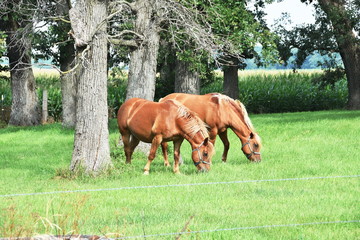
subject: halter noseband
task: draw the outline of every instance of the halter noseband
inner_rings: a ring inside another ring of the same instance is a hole
[[[261,155],[261,153],[259,152],[252,151],[254,150],[251,148],[250,139],[251,138],[250,135],[247,141],[247,142],[242,145],[242,150],[247,144],[249,148],[249,150],[252,152],[249,154],[244,153],[249,160],[252,155]]]
[[[202,163],[205,164],[209,164],[210,166],[210,163],[206,161],[203,161],[202,157],[200,153],[200,148],[204,143],[205,139],[198,147],[192,150],[192,152],[197,151],[198,151],[198,155],[200,160],[199,162],[194,162],[194,165],[197,166]]]

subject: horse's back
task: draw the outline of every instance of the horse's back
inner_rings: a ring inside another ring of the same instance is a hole
[[[130,116],[132,112],[133,111],[142,103],[144,102],[144,99],[136,98],[131,98],[123,103],[120,107],[117,114],[117,119],[119,128],[121,127],[125,127],[126,125],[127,120]]]
[[[218,102],[213,100],[212,98],[214,94],[199,95],[182,93],[173,93],[168,95],[160,100],[162,102],[166,100],[172,99],[176,100],[193,111],[205,122],[210,125],[215,124],[214,122],[217,117],[219,110],[219,106]]]
[[[174,128],[174,120],[176,116],[177,112],[177,106],[176,102],[171,100],[160,103],[149,101],[144,99],[136,98],[132,98],[125,102],[120,108],[117,115],[118,121],[119,129],[121,133],[129,131],[140,140],[146,142],[150,142],[154,135],[164,131],[166,129]]]

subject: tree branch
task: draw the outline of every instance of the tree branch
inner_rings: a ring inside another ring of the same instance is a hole
[[[131,47],[138,47],[138,45],[136,41],[135,40],[131,40],[117,39],[109,39],[109,42],[116,45],[121,45]]]

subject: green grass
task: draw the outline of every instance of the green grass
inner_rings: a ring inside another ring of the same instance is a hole
[[[138,189],[77,193],[69,193],[29,196],[0,197],[0,237],[19,236],[27,236],[46,233],[55,234],[77,233],[102,235],[107,234],[111,237],[180,232],[193,215],[185,231],[193,231],[301,223],[359,220],[359,178],[330,178],[308,180],[222,184]],[[133,186],[144,186],[250,180],[359,175],[360,111],[322,111],[276,114],[250,115],[251,119],[263,141],[263,161],[259,164],[249,163],[241,152],[239,140],[231,133],[229,137],[231,145],[227,164],[221,163],[222,143],[218,139],[212,169],[208,174],[198,174],[190,159],[190,146],[185,141],[181,151],[186,164],[181,167],[182,175],[174,175],[171,168],[165,168],[160,154],[155,159],[149,176],[143,176],[142,171],[147,157],[138,152],[130,165],[125,165],[124,154],[116,145],[119,136],[115,121],[110,121],[110,142],[115,168],[108,173],[96,179],[83,176],[76,178],[64,178],[65,169],[69,166],[73,147],[73,131],[64,129],[58,124],[26,128],[10,127],[0,130],[0,195],[68,190],[114,188]],[[180,239],[356,239],[360,234],[360,223],[339,223],[333,224],[265,228],[198,233],[183,235]],[[148,239],[174,239],[175,235],[158,237]]]

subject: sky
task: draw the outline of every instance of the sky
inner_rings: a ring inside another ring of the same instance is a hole
[[[273,24],[275,20],[281,17],[282,12],[287,12],[289,13],[291,18],[292,24],[290,27],[296,25],[296,24],[309,23],[314,23],[315,19],[313,15],[314,9],[315,8],[311,5],[307,5],[299,0],[285,0],[281,2],[275,2],[271,4],[267,4],[265,10],[267,14],[265,18],[267,23],[270,28],[272,24]]]

